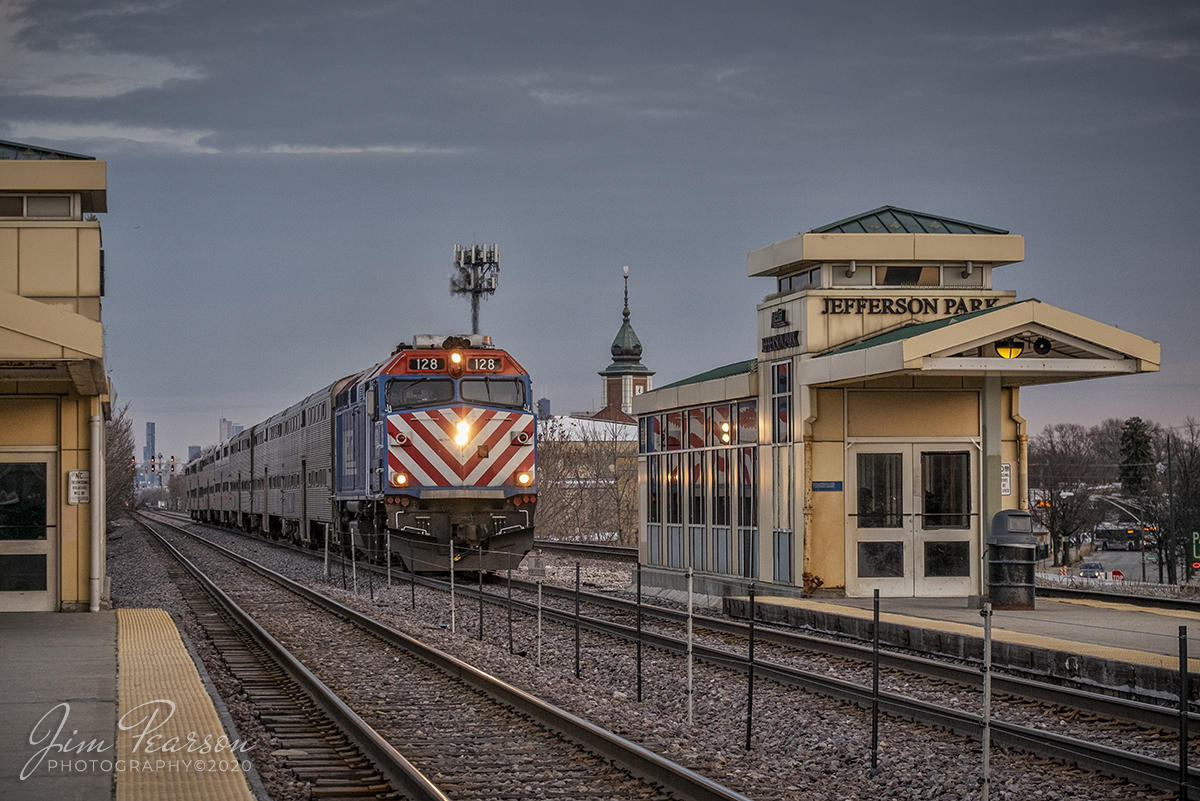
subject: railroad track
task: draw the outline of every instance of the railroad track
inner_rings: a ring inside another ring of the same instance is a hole
[[[166,569],[183,598],[256,709],[264,726],[282,746],[275,752],[298,778],[312,785],[312,797],[328,800],[370,798],[393,799],[398,788],[406,798],[434,801],[445,801],[445,796],[347,707],[322,683],[173,546],[143,523],[173,560]]]
[[[991,733],[995,743],[1165,790],[1178,789],[1179,768],[1176,763],[994,720]],[[1018,696],[1169,731],[1177,731],[1178,711],[992,673],[994,691]],[[872,704],[870,692],[862,686],[755,658],[756,676],[867,707]],[[983,725],[980,716],[883,692],[879,707],[886,713],[948,729],[979,740]],[[882,667],[929,676],[967,686],[979,686],[982,682],[978,666],[949,664],[886,651],[880,655]],[[858,645],[756,626],[756,640],[861,661],[870,659],[870,650]],[[630,620],[635,610],[632,602],[587,592],[585,602],[617,610],[626,623],[581,616],[581,627],[629,642],[637,637]],[[724,647],[693,646],[696,659],[739,672],[747,671],[746,658]],[[692,618],[694,626],[745,640],[746,624],[712,618]],[[683,653],[687,645],[681,638],[642,630],[642,642],[666,652]],[[642,606],[643,616],[680,627],[686,623],[685,613],[659,607]],[[575,617],[569,608],[542,607],[543,617],[572,626]],[[574,591],[545,584],[541,589],[567,606],[573,603]],[[513,610],[535,615],[538,609],[528,601],[514,600]],[[1200,790],[1200,772],[1190,770],[1187,778],[1192,796]],[[477,598],[475,587],[460,581],[455,591],[461,596]],[[446,589],[446,582],[419,576],[415,581],[427,587]],[[536,585],[513,581],[514,590],[536,591]],[[504,605],[507,599],[485,592],[485,601]],[[1199,731],[1197,715],[1190,715],[1191,732]]]
[[[201,538],[194,539],[237,566],[233,571],[221,567],[224,584],[234,581],[234,572],[252,571],[253,578],[231,594],[311,662],[337,692],[364,710],[363,717],[427,776],[453,798],[532,798],[542,794],[570,798],[692,799],[710,801],[745,801],[745,797],[470,667],[464,663]],[[380,683],[391,685],[381,694]]]

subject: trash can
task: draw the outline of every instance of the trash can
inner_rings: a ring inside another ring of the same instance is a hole
[[[987,539],[988,553],[988,598],[994,610],[1033,610],[1035,599],[1035,574],[1037,550],[1037,540],[1033,532],[1032,517],[1028,512],[1019,510],[1004,510],[994,516],[992,522],[992,535]]]

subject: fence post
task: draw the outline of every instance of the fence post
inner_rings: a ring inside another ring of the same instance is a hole
[[[872,715],[871,770],[876,771],[878,763],[878,728],[879,706],[879,628],[880,598],[879,589],[874,589],[873,636],[872,687]]]
[[[749,587],[749,634],[748,657],[748,692],[746,726],[745,750],[751,750],[754,679],[755,616],[755,585],[752,581]]]

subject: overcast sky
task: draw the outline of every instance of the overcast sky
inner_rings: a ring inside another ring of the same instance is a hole
[[[0,0],[0,138],[96,156],[108,162],[108,213],[101,217],[108,275],[103,309],[109,366],[121,403],[130,402],[140,449],[147,419],[157,422],[158,451],[183,458],[188,445],[216,442],[220,415],[252,425],[335,379],[373,364],[415,333],[470,331],[469,304],[447,292],[453,244],[496,243],[502,252],[499,291],[482,306],[482,330],[524,364],[556,413],[600,408],[600,378],[621,319],[621,266],[629,264],[632,321],[658,385],[755,355],[755,307],[774,282],[745,275],[748,251],[888,203],[1001,228],[1026,237],[1026,262],[998,269],[995,284],[1162,342],[1163,372],[1025,390],[1022,409],[1034,433],[1049,423],[1138,415],[1169,426],[1200,415],[1197,269],[1200,144],[1200,3],[1092,0],[1019,2],[468,2],[164,0]]]

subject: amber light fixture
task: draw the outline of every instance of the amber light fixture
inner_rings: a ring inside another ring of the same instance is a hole
[[[1003,358],[1008,359],[1014,359],[1018,357],[1023,353],[1024,347],[1024,343],[1017,339],[1011,338],[996,341],[995,346],[998,355]]]

